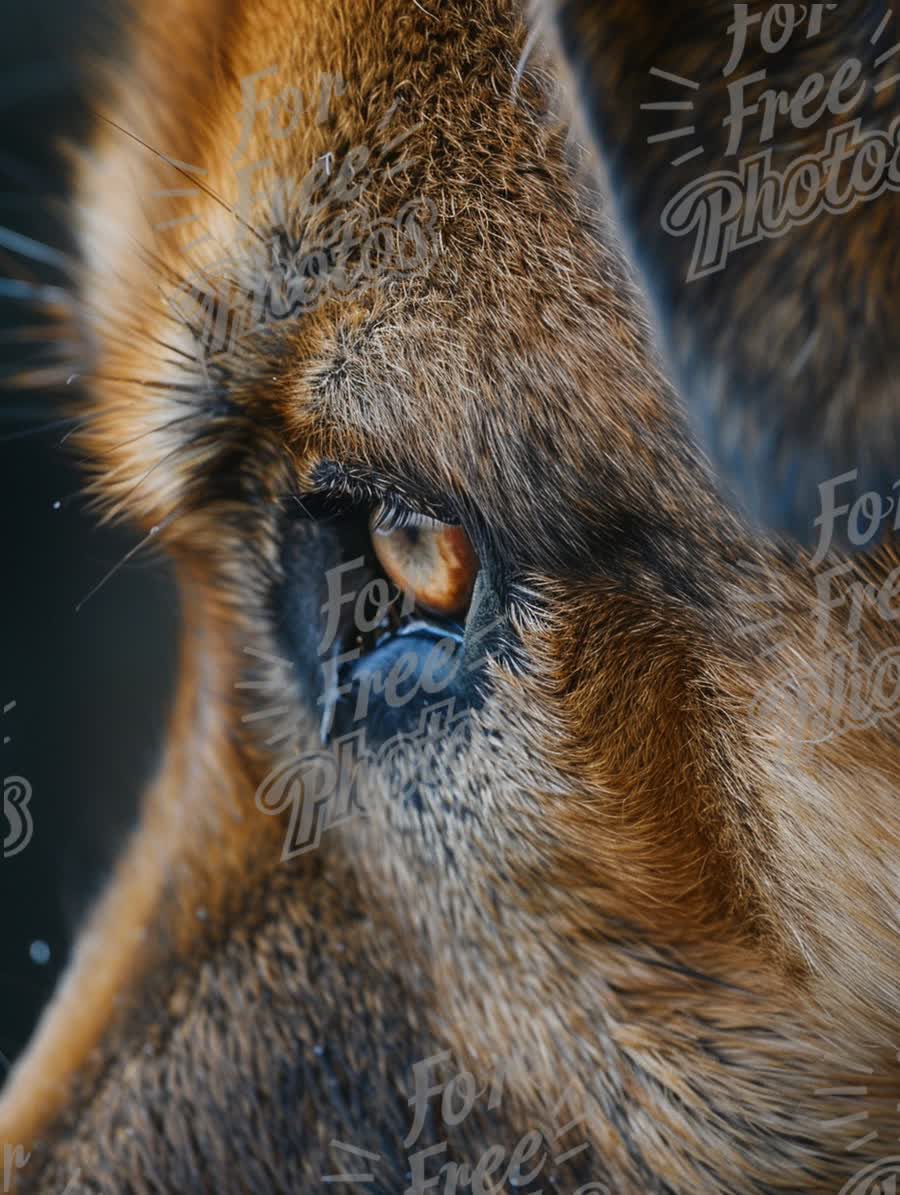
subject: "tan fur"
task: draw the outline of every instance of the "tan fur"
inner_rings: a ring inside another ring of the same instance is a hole
[[[897,1124],[898,727],[896,717],[802,753],[783,750],[784,719],[754,704],[761,688],[827,665],[815,640],[815,588],[806,557],[751,533],[721,499],[661,369],[641,300],[581,148],[560,119],[551,56],[537,47],[515,80],[527,29],[507,0],[291,0],[291,4],[166,0],[135,22],[135,66],[113,80],[79,177],[77,218],[84,248],[83,308],[92,346],[92,422],[82,441],[103,503],[160,539],[175,562],[185,615],[180,690],[163,763],[132,843],[80,943],[70,973],[0,1101],[0,1139],[35,1147],[20,1190],[54,1192],[77,1170],[90,1191],[319,1191],[332,1136],[377,1150],[403,1139],[412,1061],[446,1047],[482,1076],[508,1063],[510,1091],[499,1128],[472,1117],[452,1138],[459,1157],[475,1161],[487,1144],[511,1142],[574,1091],[591,1154],[561,1166],[549,1189],[573,1191],[591,1178],[617,1192],[830,1192],[893,1147]],[[281,864],[282,821],[255,808],[256,787],[280,760],[317,746],[317,716],[259,655],[278,656],[267,589],[281,575],[279,514],[284,496],[307,494],[322,459],[424,478],[435,495],[462,495],[489,528],[533,600],[512,618],[526,664],[518,671],[492,661],[490,699],[474,717],[473,742],[446,766],[436,798],[419,813],[391,797],[396,778],[373,771],[365,777],[367,816],[328,834],[315,854]],[[365,196],[385,216],[419,193],[436,203],[441,250],[425,274],[324,305],[252,342],[229,364],[224,411],[205,407],[190,338],[165,306],[163,290],[186,273],[184,246],[203,228],[227,247],[245,230],[232,212],[241,77],[272,65],[307,97],[327,70],[347,79],[331,123],[274,142],[259,119],[250,158],[272,157],[248,223],[267,230],[273,178],[304,173],[332,145],[380,144],[379,120],[399,95],[410,171]],[[243,679],[267,682],[297,734],[278,749],[266,747]],[[748,630],[748,598],[778,593],[787,616],[781,633]],[[156,207],[153,191],[190,184],[153,150],[205,170],[200,193]],[[895,624],[868,610],[859,637],[867,658],[897,642]],[[890,543],[857,568],[880,579],[900,562]],[[195,423],[180,423],[171,388],[192,380]],[[153,235],[153,224],[181,215],[200,218]],[[837,611],[829,651],[849,647]],[[312,1050],[322,1044],[341,1103]],[[404,1189],[399,1170],[382,1189]]]

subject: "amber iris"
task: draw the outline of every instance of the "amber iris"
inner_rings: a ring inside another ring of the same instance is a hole
[[[387,577],[400,589],[412,595],[417,605],[426,611],[444,618],[459,618],[466,615],[479,565],[474,549],[462,528],[428,519],[423,519],[400,527],[379,527],[374,519],[371,538],[376,556]]]

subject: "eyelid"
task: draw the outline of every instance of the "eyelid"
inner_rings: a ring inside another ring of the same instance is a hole
[[[370,525],[373,534],[388,535],[399,530],[410,527],[438,530],[451,525],[412,509],[391,497],[382,500],[373,512]]]
[[[322,462],[313,476],[313,484],[318,486],[321,492],[330,493],[335,499],[348,501],[358,506],[368,506],[376,511],[380,522],[396,519],[394,527],[414,525],[410,522],[400,523],[401,519],[431,519],[439,526],[457,526],[462,523],[454,511],[436,494],[418,493],[412,485],[408,491],[405,482],[397,477],[379,476],[373,469],[350,465],[333,460],[327,460]]]

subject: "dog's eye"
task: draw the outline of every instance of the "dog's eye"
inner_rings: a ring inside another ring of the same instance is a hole
[[[479,565],[476,554],[464,530],[420,515],[405,515],[400,518],[385,517],[384,512],[377,512],[372,516],[370,527],[374,552],[387,577],[400,589],[409,594],[423,610],[442,617],[459,618],[466,615]]]

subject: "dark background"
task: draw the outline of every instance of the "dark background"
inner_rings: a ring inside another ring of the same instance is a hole
[[[1,717],[2,776],[21,775],[32,785],[33,839],[20,854],[0,861],[0,1082],[10,1061],[21,1050],[68,957],[74,933],[134,817],[138,794],[155,767],[170,688],[177,608],[171,585],[160,562],[142,551],[77,611],[75,607],[136,541],[128,530],[100,528],[80,492],[82,481],[75,455],[61,440],[71,425],[48,428],[79,406],[78,384],[54,392],[22,390],[9,377],[39,358],[40,345],[14,339],[22,328],[44,323],[29,302],[0,300],[0,471],[0,710],[14,700],[15,708]],[[91,82],[81,51],[116,46],[114,20],[85,0],[43,0],[37,5],[0,0],[0,224],[59,248],[71,248],[65,209],[67,169],[57,147],[61,139],[84,136]],[[50,267],[0,249],[0,277],[57,284],[63,280]],[[10,827],[0,817],[0,841]]]

